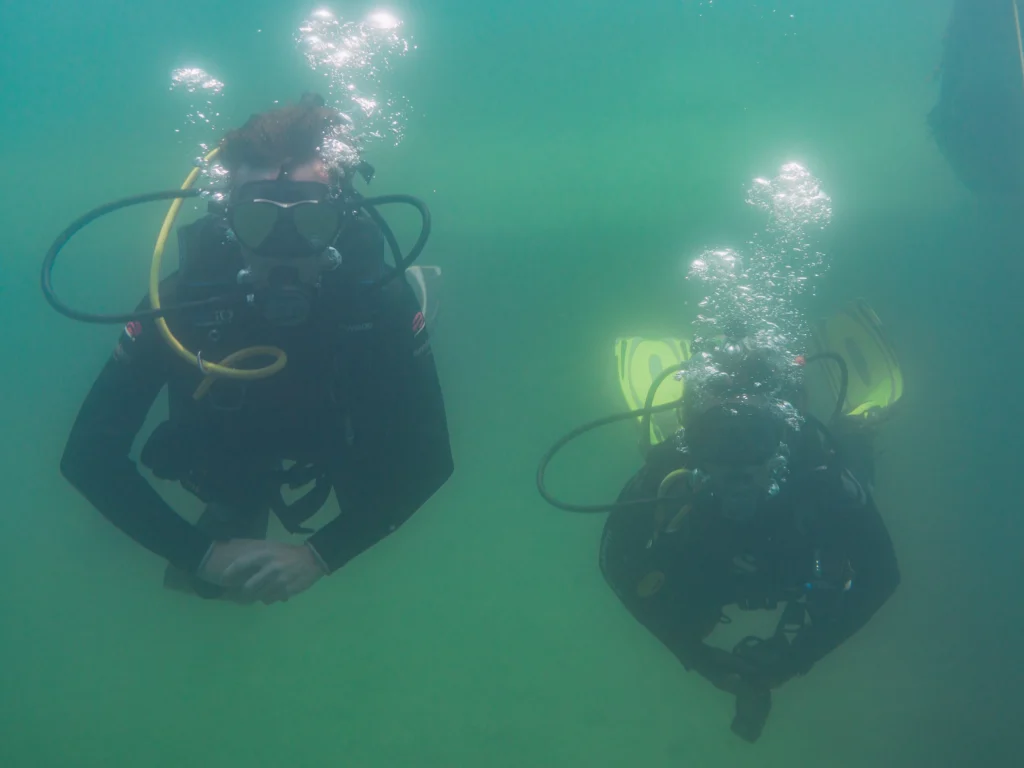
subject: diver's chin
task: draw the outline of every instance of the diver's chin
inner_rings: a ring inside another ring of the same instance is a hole
[[[282,285],[270,287],[259,293],[258,304],[264,318],[272,325],[278,327],[288,327],[301,325],[307,321],[311,315],[314,298],[314,292],[305,286],[300,284]]]
[[[746,525],[757,519],[766,499],[765,494],[758,492],[735,492],[724,494],[715,494],[715,508],[718,515],[725,520],[737,525]]]
[[[238,282],[250,291],[249,302],[257,308],[267,322],[274,326],[300,326],[309,319],[325,265],[330,268],[338,262],[334,257],[328,258],[322,263],[316,258],[296,258],[288,260],[255,257],[248,261],[245,268],[238,275]],[[324,252],[337,254],[332,248]]]

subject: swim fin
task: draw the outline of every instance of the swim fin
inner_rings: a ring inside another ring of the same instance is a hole
[[[690,358],[691,352],[689,340],[672,338],[648,339],[641,337],[620,337],[615,342],[617,373],[621,391],[629,410],[636,410],[644,407],[654,379],[667,368],[680,366]],[[680,426],[677,413],[671,410],[655,414],[651,420],[651,445],[662,442],[677,431]],[[683,398],[684,383],[669,376],[660,386],[654,398],[653,405],[661,405]]]
[[[831,352],[840,355],[846,362],[849,374],[848,390],[842,409],[842,419],[865,425],[874,424],[888,417],[893,407],[902,398],[904,385],[902,370],[878,316],[864,300],[858,299],[848,303],[830,318],[818,322],[813,330],[812,344],[815,352]],[[838,398],[841,384],[838,365],[826,361],[822,363],[829,388],[834,398]]]

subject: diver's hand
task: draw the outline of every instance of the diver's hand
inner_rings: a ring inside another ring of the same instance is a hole
[[[218,586],[228,588],[241,586],[255,572],[244,574],[236,571],[232,576],[228,576],[228,570],[240,557],[264,550],[267,542],[262,540],[250,539],[233,539],[225,542],[216,542],[202,567],[197,574],[202,580]]]
[[[756,741],[760,736],[772,707],[771,682],[767,681],[764,669],[756,663],[762,659],[753,658],[748,654],[727,651],[704,644],[702,651],[702,667],[704,676],[718,688],[735,696],[736,706],[732,727],[734,733],[750,743]]]
[[[770,689],[761,686],[743,683],[736,692],[736,704],[735,713],[731,728],[734,733],[749,742],[753,743],[759,739],[771,710],[772,704],[772,698]]]
[[[700,668],[703,676],[719,689],[730,694],[737,694],[741,688],[748,682],[755,672],[754,667],[735,654],[715,647],[705,645],[703,649],[703,663]]]
[[[751,637],[744,638],[732,651],[750,670],[744,677],[745,681],[760,687],[770,689],[779,688],[799,672],[795,665],[795,658],[788,640],[783,635],[766,639]]]
[[[223,576],[232,586],[242,581],[237,597],[243,601],[261,601],[266,604],[287,600],[309,588],[325,574],[312,549],[304,545],[292,545],[265,540],[260,548],[249,548],[238,556],[223,572]]]
[[[771,689],[759,682],[756,668],[740,655],[705,645],[703,651],[703,675],[719,689],[735,696],[735,714],[731,728],[734,733],[749,742],[755,742],[760,736],[771,708]]]

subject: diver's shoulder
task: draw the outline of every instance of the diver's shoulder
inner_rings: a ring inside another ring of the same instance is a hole
[[[645,466],[653,475],[658,477],[658,483],[667,474],[676,470],[687,468],[687,455],[679,450],[675,437],[669,437],[668,439],[651,446],[646,455]]]
[[[841,468],[838,473],[839,479],[837,491],[845,502],[851,506],[860,507],[867,507],[871,500],[871,494],[849,468]]]
[[[229,227],[226,220],[223,216],[211,213],[204,214],[189,222],[178,226],[179,233],[185,233],[190,234],[197,233],[201,233],[215,228],[225,233]]]
[[[831,462],[823,463],[816,466],[807,467],[797,473],[794,479],[798,485],[815,489],[821,494],[859,505],[867,504],[871,497],[869,490],[856,476],[853,471],[839,463]]]
[[[235,245],[230,225],[224,216],[213,213],[207,213],[194,220],[178,227],[179,248],[187,248],[201,253],[209,251],[212,246],[220,248],[231,245]]]

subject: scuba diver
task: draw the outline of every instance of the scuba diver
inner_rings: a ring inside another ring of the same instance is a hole
[[[353,187],[357,174],[369,182],[373,171],[368,165],[329,167],[319,149],[345,119],[318,96],[306,93],[299,103],[252,116],[242,128],[228,133],[214,153],[227,173],[228,191],[222,202],[210,202],[210,213],[178,229],[179,269],[160,282],[159,258],[182,198],[199,194],[190,187],[198,168],[179,191],[140,196],[99,208],[69,227],[54,244],[43,267],[43,290],[51,304],[66,315],[93,323],[118,317],[90,315],[66,308],[53,294],[49,276],[58,250],[85,224],[113,209],[157,199],[175,199],[154,255],[150,294],[129,317],[116,349],[90,390],[70,431],[60,471],[107,519],[145,548],[168,561],[164,586],[207,597],[268,604],[294,597],[394,532],[445,483],[454,470],[445,409],[421,304],[404,274],[429,234],[429,215],[422,203],[408,196],[362,197]],[[140,461],[158,478],[175,481],[206,503],[195,525],[180,516],[141,475],[128,454],[156,398],[167,386],[169,413],[141,449]],[[404,259],[376,204],[411,201],[424,217],[419,241]],[[310,534],[301,545],[266,540],[271,511],[291,534]],[[323,506],[333,488],[341,513],[315,531],[304,524]],[[389,245],[397,261],[393,267],[384,259]],[[286,494],[306,493],[286,504]]]
[[[872,469],[874,457],[863,452],[872,442],[853,426],[836,435],[808,412],[807,365],[819,362],[838,368],[840,383],[833,425],[845,420],[876,424],[902,393],[902,382],[884,384],[886,363],[875,353],[879,348],[866,323],[878,318],[859,302],[818,327],[817,343],[858,342],[872,364],[859,367],[874,386],[853,385],[845,357],[829,350],[794,359],[742,339],[717,339],[696,352],[682,339],[619,339],[616,343],[620,380],[626,401],[643,407],[586,424],[565,436],[545,455],[538,472],[538,486],[546,501],[572,512],[610,512],[600,543],[599,566],[607,582],[628,610],[688,668],[735,697],[734,733],[752,743],[760,737],[771,708],[773,690],[802,674],[861,629],[894,592],[901,580],[893,545],[868,488],[850,471],[840,434],[857,435],[851,444],[863,469]],[[547,464],[565,444],[595,427],[639,416],[644,465],[629,479],[614,505],[570,505],[551,496],[543,482]],[[730,605],[744,611],[782,609],[774,634],[766,638],[747,636],[730,651],[706,643],[718,625],[732,621],[722,610]],[[876,402],[849,403],[848,395],[874,391]]]
[[[807,371],[808,391],[829,407],[837,406],[828,423],[829,430],[843,448],[843,462],[863,484],[873,488],[875,480],[876,440],[880,427],[896,413],[903,395],[904,383],[902,368],[879,316],[864,299],[856,299],[846,303],[830,316],[813,322],[808,352],[821,362]],[[617,378],[624,401],[631,410],[641,412],[646,404],[655,408],[682,400],[684,389],[682,380],[667,379],[651,390],[656,377],[669,369],[678,370],[692,355],[691,342],[685,338],[651,338],[635,336],[616,338],[614,345]],[[644,453],[651,443],[660,443],[681,428],[678,409],[664,408],[652,413],[649,419],[650,436],[641,442]],[[652,402],[645,403],[649,391],[653,392]]]

